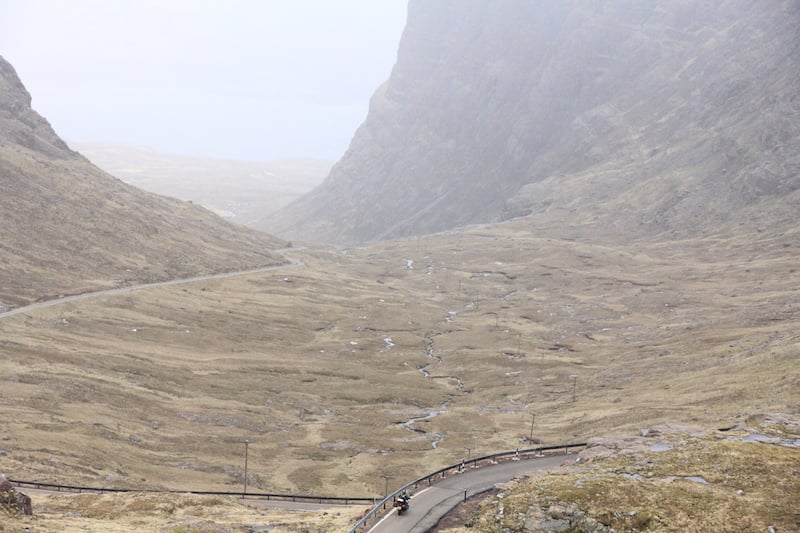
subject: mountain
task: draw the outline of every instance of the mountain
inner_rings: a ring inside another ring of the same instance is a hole
[[[542,3],[523,0],[412,0],[396,64],[388,81],[374,93],[367,118],[325,182],[311,193],[269,218],[271,231],[286,237],[335,242],[369,241],[439,231],[463,225],[532,215],[540,224],[612,227],[624,234],[644,232],[677,238],[733,229],[744,223],[749,230],[793,228],[800,199],[800,4],[781,0],[705,2],[698,0],[586,0]]]
[[[241,161],[183,156],[162,153],[149,148],[121,144],[69,142],[71,146],[103,170],[131,185],[155,193],[197,203],[231,221],[257,228],[259,220],[310,191],[326,177],[332,165],[327,162],[311,159],[297,159],[273,161]]]
[[[31,97],[9,63],[0,56],[0,228],[0,309],[22,305],[37,300],[96,289],[277,264],[286,262],[275,250],[285,246],[283,240],[226,222],[210,212],[190,203],[164,198],[132,187],[105,173],[68,147],[55,133],[48,122],[31,108]]]

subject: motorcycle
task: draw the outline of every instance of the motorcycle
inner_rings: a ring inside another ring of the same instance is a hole
[[[410,503],[409,504],[410,497],[404,494],[400,494],[395,501],[395,507],[399,516],[409,509]]]

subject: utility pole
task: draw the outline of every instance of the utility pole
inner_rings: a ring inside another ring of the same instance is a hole
[[[532,419],[530,432],[529,441],[532,442],[533,440],[533,434],[535,419],[535,414],[533,413],[531,413]]]
[[[385,482],[385,486],[384,497],[385,499],[388,495],[388,486],[389,480],[393,477],[391,476],[386,474],[382,474],[380,477],[384,478]]]
[[[243,495],[247,493],[248,473],[248,450],[249,440],[245,439],[244,442],[245,447],[244,470],[244,484]]]

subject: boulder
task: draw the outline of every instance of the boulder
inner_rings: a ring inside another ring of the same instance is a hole
[[[29,496],[16,490],[11,483],[4,477],[0,477],[0,508],[12,514],[22,514],[32,516],[32,504]]]

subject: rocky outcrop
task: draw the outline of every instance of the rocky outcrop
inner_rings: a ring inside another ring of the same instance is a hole
[[[31,500],[29,496],[16,490],[13,486],[4,476],[0,476],[0,507],[6,514],[21,514],[29,516],[33,515]]]
[[[791,414],[762,414],[751,416],[732,426],[719,429],[665,424],[641,430],[638,435],[593,438],[574,462],[567,462],[559,469],[542,476],[526,476],[500,486],[488,497],[465,506],[465,512],[451,514],[476,531],[574,532],[601,533],[619,531],[723,531],[738,523],[742,531],[794,531],[797,525],[798,475],[797,451],[799,419]],[[443,527],[434,531],[448,531]]]
[[[31,96],[25,88],[11,65],[0,56],[0,143],[16,144],[47,155],[54,158],[68,157],[74,155],[63,140],[58,137],[48,122],[31,108]]]
[[[576,223],[612,226],[621,230],[695,234],[742,222],[742,210],[750,210],[743,221],[762,221],[765,202],[780,213],[768,220],[790,226],[800,187],[800,40],[797,33],[800,11],[796,3],[778,0],[707,2],[700,0],[620,0],[535,3],[527,0],[412,0],[396,63],[390,78],[373,96],[366,121],[357,131],[349,148],[320,188],[269,219],[269,227],[282,236],[339,242],[367,241],[443,230],[466,224],[533,215],[543,224]]]

